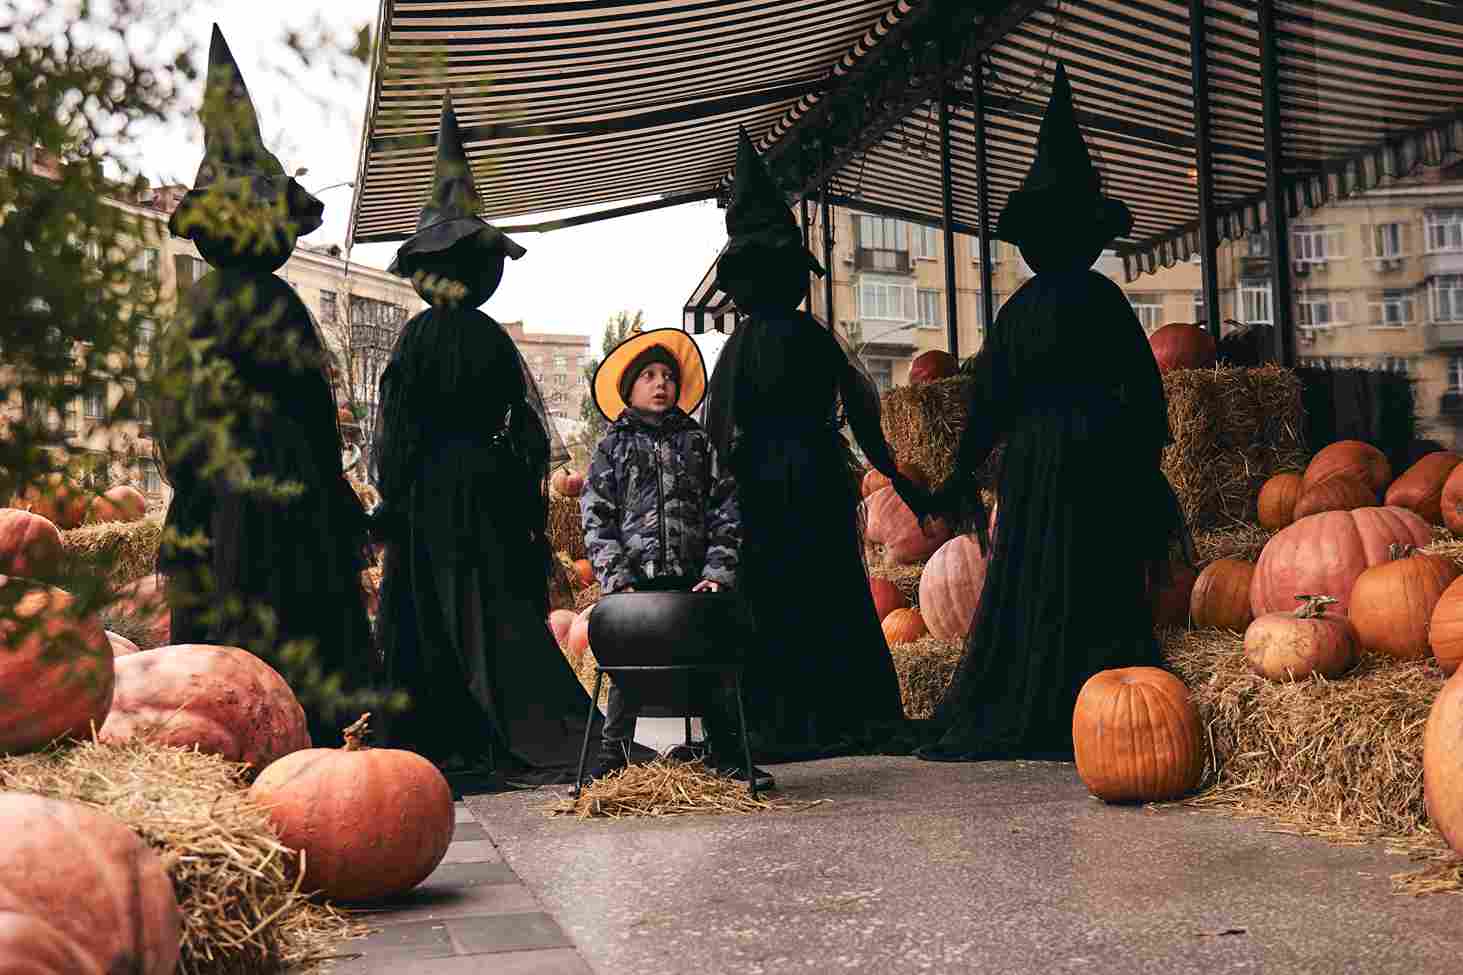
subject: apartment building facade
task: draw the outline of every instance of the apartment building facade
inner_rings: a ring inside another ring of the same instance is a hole
[[[528,331],[522,321],[504,323],[504,327],[518,348],[541,391],[549,414],[557,420],[576,422],[580,414],[583,401],[588,391],[582,375],[591,358],[590,338],[586,335]]]

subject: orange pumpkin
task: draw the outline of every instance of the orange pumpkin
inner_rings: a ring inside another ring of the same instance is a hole
[[[571,628],[576,618],[576,614],[572,611],[567,609],[557,609],[550,612],[547,620],[547,624],[557,643],[561,646],[565,645]]]
[[[950,539],[935,552],[921,572],[919,587],[919,605],[930,633],[939,639],[951,642],[963,641],[969,632],[978,609],[985,582],[988,563],[974,537],[962,534]]]
[[[279,757],[311,746],[303,710],[285,680],[263,660],[240,648],[203,645],[171,645],[116,658],[117,690],[112,709],[97,735],[100,741],[113,744],[139,739],[190,748],[262,769]]]
[[[887,579],[870,577],[869,584],[877,615],[881,622],[895,609],[905,608],[909,606],[909,602],[901,590]]]
[[[1210,563],[1199,573],[1191,594],[1189,614],[1194,627],[1211,627],[1243,632],[1253,619],[1250,609],[1249,589],[1255,566],[1248,561],[1230,558],[1222,558]]]
[[[1285,472],[1269,477],[1260,491],[1257,507],[1259,524],[1267,530],[1276,531],[1289,525],[1294,521],[1294,510],[1301,493],[1302,475],[1294,472]]]
[[[40,918],[10,911],[0,912],[0,971],[12,975],[104,975],[99,963],[71,939]]]
[[[1463,662],[1463,578],[1449,584],[1437,601],[1430,619],[1428,631],[1428,643],[1440,667],[1446,674],[1453,674]]]
[[[1193,567],[1181,562],[1172,562],[1168,580],[1159,585],[1149,584],[1149,594],[1152,610],[1153,624],[1156,629],[1182,627],[1188,624],[1192,593],[1197,581],[1198,573]]]
[[[134,522],[142,520],[146,513],[146,500],[143,494],[134,487],[127,485],[117,485],[109,489],[103,494],[92,499],[88,514],[88,520],[95,523],[106,522]]]
[[[1454,560],[1442,556],[1409,552],[1405,546],[1393,546],[1392,560],[1366,569],[1357,579],[1351,593],[1349,616],[1364,648],[1399,659],[1422,659],[1430,653],[1429,632],[1431,617],[1444,591],[1462,574]]]
[[[1344,440],[1326,446],[1313,457],[1303,476],[1302,494],[1317,482],[1338,473],[1349,473],[1367,483],[1379,498],[1391,481],[1391,467],[1384,454],[1374,446],[1357,440]]]
[[[56,526],[41,515],[17,509],[0,509],[0,574],[39,579],[54,579],[59,571],[63,552],[61,537]]]
[[[79,803],[14,792],[0,793],[0,862],[6,866],[0,874],[0,911],[17,912],[42,917],[105,972],[133,975],[172,975],[180,955],[181,917],[171,881],[158,856],[129,827],[100,810]]]
[[[573,567],[577,577],[582,584],[587,587],[594,584],[596,580],[595,574],[592,565],[588,559],[578,559],[573,562]]]
[[[140,648],[134,642],[111,631],[105,631],[105,635],[108,641],[114,657],[140,652]]]
[[[866,538],[871,541],[885,545],[890,558],[901,564],[911,564],[927,559],[950,538],[951,532],[943,521],[936,519],[931,521],[927,535],[914,515],[891,486],[876,492],[864,500],[867,522]]]
[[[929,350],[916,357],[911,364],[909,385],[919,385],[951,377],[959,372],[959,361],[948,352],[941,350]]]
[[[1434,701],[1424,733],[1423,775],[1425,805],[1430,823],[1456,852],[1463,856],[1463,675],[1455,673],[1444,685]]]
[[[1212,369],[1217,363],[1217,348],[1214,338],[1205,328],[1189,323],[1170,323],[1154,331],[1148,340],[1161,373],[1183,369]]]
[[[585,485],[585,478],[583,474],[569,470],[564,467],[554,472],[551,478],[551,487],[560,495],[567,498],[579,497],[582,493]]]
[[[72,596],[59,589],[15,578],[0,576],[0,598],[10,608],[0,618],[0,754],[29,752],[62,737],[89,738],[94,726],[102,726],[113,703],[115,680],[112,650],[101,625],[93,615],[78,615]]]
[[[1078,775],[1093,794],[1109,802],[1158,801],[1176,798],[1197,787],[1205,765],[1199,715],[1184,684],[1172,674],[1149,666],[1100,671],[1086,682],[1079,693],[1073,715],[1072,736]]]
[[[1256,619],[1245,631],[1244,648],[1247,664],[1251,671],[1273,681],[1301,680],[1314,673],[1334,679],[1354,667],[1360,655],[1360,642],[1355,629],[1344,615],[1326,615],[1326,606],[1337,602],[1330,596],[1304,595],[1295,597],[1303,601],[1295,611],[1270,613]]]
[[[1276,533],[1265,545],[1256,564],[1250,591],[1252,613],[1258,618],[1267,613],[1292,609],[1296,593],[1323,593],[1338,599],[1337,612],[1344,614],[1348,611],[1352,585],[1366,568],[1390,560],[1390,546],[1395,543],[1417,546],[1427,545],[1433,536],[1428,524],[1412,512],[1401,508],[1361,508],[1350,511],[1320,513],[1300,520]]]
[[[88,508],[90,499],[83,491],[68,482],[62,474],[54,473],[47,476],[42,483],[28,488],[24,494],[24,502],[30,511],[48,519],[62,530],[74,529],[82,524]]]
[[[250,798],[266,809],[283,845],[304,855],[303,889],[340,901],[367,901],[404,893],[424,881],[443,859],[453,836],[455,818],[451,788],[439,770],[428,760],[410,751],[366,748],[363,742],[368,714],[345,731],[342,749],[308,749],[286,755],[265,768],[248,790]]]
[[[1463,536],[1463,465],[1454,469],[1445,482],[1440,502],[1440,512],[1444,526],[1453,534]]]
[[[883,620],[881,625],[887,644],[891,646],[912,642],[926,636],[928,632],[919,608],[903,608],[894,610]]]
[[[1442,499],[1444,488],[1451,475],[1463,459],[1451,451],[1435,451],[1424,456],[1410,467],[1387,489],[1385,503],[1390,506],[1403,507],[1413,511],[1431,524],[1438,525],[1443,524]]]
[[[1358,508],[1374,506],[1377,498],[1367,483],[1350,473],[1337,473],[1315,483],[1304,490],[1294,506],[1293,516],[1295,520],[1326,511],[1349,511]]]

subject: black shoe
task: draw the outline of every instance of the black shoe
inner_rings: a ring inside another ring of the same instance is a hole
[[[662,757],[667,760],[687,764],[704,761],[708,755],[708,747],[704,743],[684,743],[673,746],[664,752]]]
[[[752,769],[752,780],[757,791],[765,791],[775,789],[777,785],[772,775],[766,771],[754,765]],[[716,770],[718,775],[743,782],[747,782],[747,777],[744,771],[744,765],[740,762],[733,762],[719,765]]]
[[[587,779],[591,781],[602,778],[627,767],[628,761],[624,748],[618,744],[603,743],[597,756],[587,771]]]

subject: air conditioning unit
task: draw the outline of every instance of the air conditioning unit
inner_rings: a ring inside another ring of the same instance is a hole
[[[1309,262],[1301,261],[1295,261],[1293,265],[1294,273],[1298,276],[1305,276],[1309,274],[1312,266]]]
[[[1392,271],[1399,270],[1403,267],[1404,259],[1400,257],[1393,257],[1380,260],[1380,267],[1382,271]]]

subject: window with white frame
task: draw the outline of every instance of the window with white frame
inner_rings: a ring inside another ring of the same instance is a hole
[[[140,461],[140,469],[143,494],[156,494],[162,492],[162,482],[159,470],[155,461],[148,459]]]
[[[338,320],[338,305],[336,291],[320,291],[320,320],[322,324],[336,324]]]
[[[1248,324],[1273,324],[1271,287],[1269,282],[1258,283],[1254,282],[1242,283],[1240,290],[1241,310],[1244,322]]]
[[[1463,275],[1439,275],[1432,280],[1431,287],[1433,317],[1435,321],[1444,322],[1463,321]]]
[[[1000,263],[1003,258],[1003,246],[1001,241],[991,238],[990,246],[991,261],[993,265]],[[981,264],[981,246],[979,237],[971,236],[970,241],[972,263],[977,265]]]
[[[910,225],[911,249],[913,256],[917,258],[934,259],[940,255],[939,232],[938,228],[922,225]]]
[[[863,214],[858,214],[858,246],[867,249],[898,251],[909,251],[905,222],[896,219]]]
[[[88,388],[84,394],[83,400],[84,404],[84,415],[89,420],[98,420],[104,418],[106,414],[106,393],[104,387],[94,386]]]
[[[157,282],[159,278],[160,254],[158,249],[153,247],[144,247],[137,252],[132,261],[132,270],[143,276],[147,282]]]
[[[941,307],[943,295],[941,291],[936,289],[918,289],[918,325],[923,328],[936,328],[942,325]]]
[[[1298,292],[1296,299],[1297,307],[1297,317],[1296,324],[1304,328],[1329,328],[1335,325],[1347,324],[1348,318],[1348,304],[1344,296],[1335,296],[1323,291]]]
[[[1247,256],[1254,258],[1269,257],[1269,232],[1263,229],[1250,234],[1247,238]]]
[[[1463,393],[1463,355],[1454,355],[1449,358],[1446,377],[1448,392]]]
[[[1193,322],[1203,325],[1208,321],[1206,305],[1204,299],[1204,292],[1201,290],[1195,290],[1192,295],[1193,311]]]
[[[1344,257],[1344,229],[1340,227],[1316,225],[1308,226],[1302,225],[1294,228],[1291,235],[1292,247],[1292,259],[1298,264],[1318,264]]]
[[[1410,368],[1409,360],[1405,357],[1397,356],[1382,356],[1377,363],[1377,370],[1404,375],[1409,374]]]
[[[884,279],[864,277],[859,281],[859,318],[866,319],[911,322],[916,319],[916,290],[912,284]]]
[[[1369,226],[1363,230],[1367,256],[1376,259],[1395,259],[1405,256],[1407,249],[1407,226],[1399,221]]]
[[[1401,328],[1415,321],[1413,296],[1410,291],[1402,289],[1391,289],[1380,292],[1374,292],[1369,297],[1370,322],[1377,327]]]
[[[1162,325],[1163,311],[1161,296],[1152,294],[1135,294],[1129,296],[1130,303],[1144,329],[1145,333],[1151,334]]]
[[[553,358],[553,364],[556,369],[563,369],[567,367],[567,356],[563,354],[555,354]]]
[[[1463,251],[1463,209],[1431,210],[1425,214],[1425,231],[1427,251],[1431,253]]]

